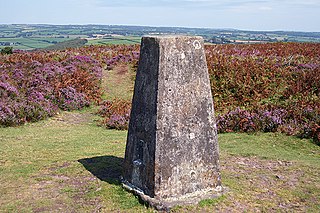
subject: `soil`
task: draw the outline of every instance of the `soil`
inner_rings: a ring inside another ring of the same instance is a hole
[[[36,200],[39,199],[43,199],[50,200],[51,205],[47,205],[44,207],[35,207],[31,210],[34,212],[76,212],[80,209],[85,209],[89,212],[101,212],[99,211],[102,207],[101,200],[96,197],[91,197],[87,195],[90,193],[101,190],[100,183],[96,177],[92,175],[80,174],[69,176],[64,174],[64,175],[59,174],[59,169],[68,169],[73,163],[66,162],[60,165],[54,165],[48,168],[47,168],[46,172],[42,173],[40,177],[34,177],[43,181],[39,181],[35,184],[30,186],[28,190],[32,190],[32,198]]]
[[[235,195],[232,188],[227,196],[229,201],[227,202],[223,202],[222,205],[217,205],[216,210],[220,212],[251,211],[263,211],[265,210],[269,212],[290,210],[294,211],[303,212],[307,211],[306,204],[311,202],[298,196],[294,196],[289,193],[286,195],[287,192],[297,189],[301,190],[305,186],[315,184],[319,186],[319,184],[313,182],[313,178],[317,177],[317,171],[311,168],[305,166],[301,170],[301,166],[294,162],[284,161],[266,160],[253,157],[228,156],[221,161],[221,169],[226,179],[239,180],[235,187],[237,191],[243,192],[243,196]],[[305,193],[308,193],[308,187],[306,187]],[[250,195],[245,193],[250,191]],[[224,205],[228,203],[228,206]]]
[[[51,119],[49,123],[52,124],[60,126],[63,125],[78,125],[92,123],[94,120],[94,116],[93,112],[87,111],[89,112],[62,112],[57,115]]]

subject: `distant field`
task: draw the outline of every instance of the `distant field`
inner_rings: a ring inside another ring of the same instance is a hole
[[[90,40],[89,38],[87,45],[106,44],[140,44],[141,37],[107,37],[109,38],[98,39]]]
[[[15,49],[28,50],[32,49],[43,48],[53,45],[55,43],[72,39],[70,38],[60,38],[48,37],[30,38],[26,38],[21,37],[17,38],[0,38],[0,43],[3,42],[7,42],[14,43],[13,45],[9,45]],[[10,46],[8,45],[3,45],[5,46],[0,46],[0,48],[4,48],[6,46]]]
[[[28,50],[34,49],[45,48],[54,44],[58,42],[61,42],[69,40],[76,38],[75,36],[71,36],[68,38],[63,38],[45,37],[25,38],[21,37],[17,38],[0,38],[0,43],[2,42],[6,42],[15,43],[10,45],[13,49]],[[100,39],[91,39],[93,40],[88,39],[88,41],[87,45],[93,45],[114,44],[140,44],[141,37],[132,37],[130,36],[126,37],[122,36],[124,37],[111,37]],[[8,45],[3,45],[5,46],[0,46],[0,50],[6,46],[10,46]]]

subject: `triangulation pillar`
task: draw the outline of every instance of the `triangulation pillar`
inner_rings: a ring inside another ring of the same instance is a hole
[[[213,102],[204,49],[204,43],[202,37],[178,36],[147,36],[142,38],[139,64],[137,72],[125,155],[123,177],[124,186],[138,195],[152,206],[158,209],[167,210],[175,205],[194,204],[203,199],[215,197],[222,193],[219,166],[219,153],[217,139],[217,129],[214,114]]]

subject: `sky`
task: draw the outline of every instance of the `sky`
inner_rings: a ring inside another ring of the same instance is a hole
[[[0,24],[93,24],[116,25],[159,26],[210,28],[219,29],[224,28],[228,28],[244,30],[264,30],[268,31],[277,30],[320,32],[320,0],[49,0],[0,0]]]

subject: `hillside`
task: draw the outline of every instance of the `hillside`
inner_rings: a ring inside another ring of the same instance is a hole
[[[108,25],[54,25],[32,24],[14,24],[8,25],[4,24],[0,24],[0,49],[9,46],[16,50],[20,49],[27,50],[45,48],[54,44],[61,42],[79,38],[88,39],[88,44],[134,44],[139,43],[141,36],[149,34],[152,35],[171,34],[198,35],[203,36],[207,43],[220,44],[225,44],[232,43],[236,44],[243,43],[247,44],[252,43],[287,42],[320,42],[320,32],[304,32],[282,31],[253,31],[233,29],[221,29],[199,28],[171,27],[130,26]]]
[[[138,199],[121,187],[119,177],[121,173],[127,132],[115,129],[127,129],[134,78],[139,55],[139,45],[108,45],[106,46],[87,46],[62,50],[26,52],[22,51],[7,55],[0,55],[0,70],[2,74],[0,78],[0,145],[0,211],[7,212],[23,211],[28,212],[49,212],[56,211],[79,212],[154,212],[140,203]],[[229,188],[229,192],[217,199],[200,201],[199,205],[175,208],[172,212],[253,211],[285,211],[318,212],[320,203],[319,169],[320,161],[320,148],[317,144],[320,136],[319,90],[320,62],[318,53],[320,49],[320,44],[294,43],[278,43],[272,44],[238,45],[218,45],[205,47],[218,124],[221,168],[223,185]]]
[[[0,211],[8,212],[13,211],[22,211],[43,212],[47,211],[108,212],[154,212],[140,204],[136,197],[122,189],[118,179],[121,172],[121,164],[123,160],[126,138],[126,131],[108,130],[101,127],[97,127],[95,123],[98,118],[93,113],[95,109],[87,109],[82,111],[64,112],[50,119],[16,128],[0,129],[0,135],[2,147],[0,161],[1,166],[0,175],[0,188],[2,192],[0,196]],[[173,212],[190,211],[194,212],[231,211],[307,211],[314,212],[318,210],[320,202],[319,198],[320,194],[319,178],[320,148],[309,141],[273,133],[261,133],[253,135],[228,133],[229,134],[219,134],[220,158],[223,185],[229,188],[229,192],[219,199],[213,200],[205,200],[194,206],[175,208]],[[128,86],[129,92],[133,84],[127,84],[120,80],[125,74],[116,71],[105,80],[112,81],[104,83],[110,96],[117,95],[119,91],[113,92],[107,89],[111,82]]]

